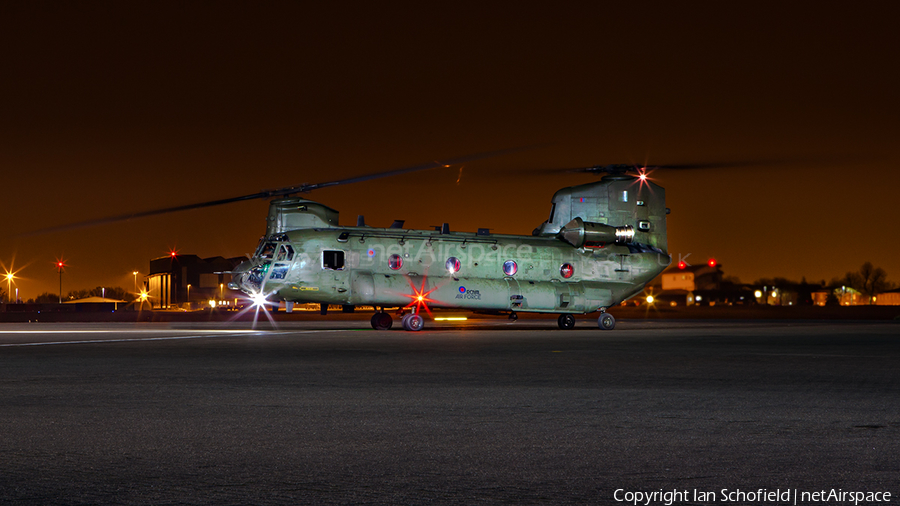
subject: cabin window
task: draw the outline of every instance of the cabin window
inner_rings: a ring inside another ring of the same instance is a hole
[[[336,250],[325,250],[323,253],[323,269],[342,270],[344,267],[344,251]]]
[[[283,261],[287,260],[288,261],[292,260],[293,255],[294,251],[291,245],[282,245],[280,249],[276,258],[276,261]]]
[[[560,268],[560,273],[562,277],[567,279],[571,277],[574,273],[574,267],[569,263],[564,263]]]
[[[549,218],[548,222],[551,223],[553,222],[555,213],[556,205],[556,203],[552,203],[551,205],[551,209]]]
[[[512,276],[516,274],[517,270],[517,264],[514,260],[509,260],[505,262],[502,267],[504,274],[508,276]]]
[[[446,268],[451,275],[456,273],[460,271],[461,267],[461,262],[458,258],[454,257],[450,257],[446,262]]]
[[[266,242],[260,251],[260,256],[264,258],[271,259],[276,251],[276,244],[273,242]]]
[[[627,202],[629,201],[629,197],[628,192],[627,190],[623,190],[619,195],[619,201],[622,202]]]
[[[650,231],[651,227],[651,225],[649,221],[639,221],[638,225],[638,229],[642,231]]]
[[[388,259],[388,263],[389,267],[393,270],[399,270],[402,266],[402,258],[397,254],[392,254]]]

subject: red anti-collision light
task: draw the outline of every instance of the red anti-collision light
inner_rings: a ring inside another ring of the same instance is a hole
[[[712,267],[716,267],[717,263],[715,259],[714,258],[710,258],[708,261],[708,266],[712,268]]]
[[[678,264],[678,268],[681,269],[685,269],[687,265],[686,264],[684,261],[680,261]]]

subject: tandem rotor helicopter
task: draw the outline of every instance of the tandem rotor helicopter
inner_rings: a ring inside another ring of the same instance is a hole
[[[377,331],[391,329],[394,320],[387,309],[399,308],[403,315],[400,322],[404,330],[421,331],[432,307],[508,313],[513,320],[519,312],[557,313],[559,328],[573,329],[576,314],[599,312],[598,327],[611,331],[617,322],[607,309],[637,294],[672,262],[667,250],[665,189],[647,179],[648,170],[667,166],[602,165],[576,170],[604,176],[595,182],[563,188],[552,196],[549,217],[529,235],[493,234],[487,228],[471,232],[451,231],[447,223],[432,230],[407,229],[399,219],[387,227],[371,227],[359,216],[355,227],[339,224],[339,212],[323,204],[297,196],[316,189],[454,165],[516,151],[508,150],[479,154],[330,182],[299,185],[230,198],[119,216],[76,225],[91,225],[254,199],[270,199],[266,231],[253,255],[234,269],[228,288],[244,292],[259,306],[284,302],[287,313],[292,311],[295,303],[317,303],[349,306],[370,305],[377,309],[370,322]]]

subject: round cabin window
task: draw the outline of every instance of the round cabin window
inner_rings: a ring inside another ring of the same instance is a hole
[[[392,254],[388,259],[389,267],[393,270],[399,270],[402,266],[403,262],[401,257],[397,254]]]
[[[504,274],[508,276],[512,276],[516,274],[517,270],[517,266],[516,262],[512,260],[509,260],[503,263],[503,270]]]
[[[454,274],[460,271],[461,267],[461,263],[459,259],[455,257],[449,257],[445,265],[450,274]]]
[[[567,279],[571,277],[574,273],[574,267],[569,263],[564,263],[560,268],[560,273],[562,277]]]

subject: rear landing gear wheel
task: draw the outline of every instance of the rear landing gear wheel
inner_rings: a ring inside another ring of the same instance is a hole
[[[389,330],[392,326],[393,320],[390,314],[382,312],[377,312],[372,316],[371,323],[372,327],[376,330]]]
[[[403,317],[402,324],[403,328],[408,331],[420,331],[424,326],[424,319],[420,315],[416,314],[410,314]]]
[[[601,330],[613,330],[615,327],[615,318],[611,314],[603,312],[598,319],[598,325]]]
[[[574,328],[575,324],[575,317],[570,314],[563,314],[558,317],[558,324],[559,328],[564,329],[570,329]]]
[[[516,312],[514,311],[512,311],[509,315],[508,319],[512,321],[516,321],[518,320],[518,316]]]

